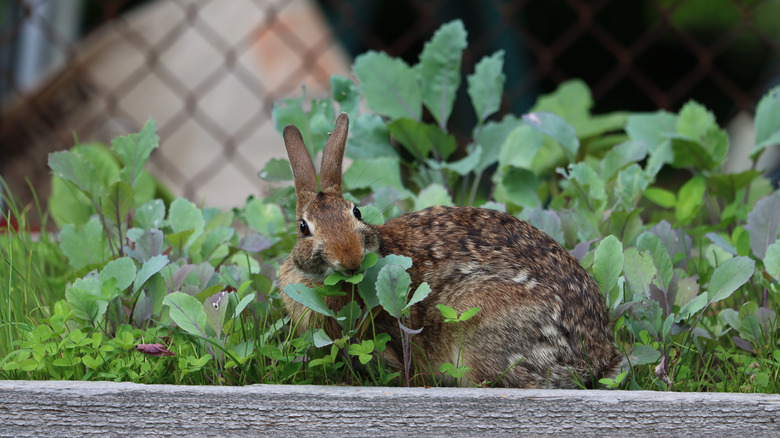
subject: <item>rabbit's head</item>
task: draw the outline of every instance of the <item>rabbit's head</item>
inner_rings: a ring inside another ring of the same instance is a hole
[[[298,240],[290,256],[298,272],[312,282],[321,282],[333,271],[349,273],[358,268],[366,252],[377,252],[379,243],[377,230],[362,221],[359,209],[351,202],[342,197],[342,162],[348,131],[348,116],[343,112],[337,117],[335,127],[324,149],[320,177],[321,190],[318,190],[315,168],[299,130],[293,125],[286,126],[283,135],[294,176],[297,200],[296,215]]]

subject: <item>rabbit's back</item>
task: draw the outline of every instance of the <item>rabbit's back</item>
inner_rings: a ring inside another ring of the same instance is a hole
[[[445,304],[461,312],[473,307],[482,308],[477,316],[462,326],[463,343],[462,362],[472,369],[469,376],[473,383],[496,379],[508,368],[513,367],[498,383],[502,386],[537,387],[573,387],[572,372],[588,382],[613,373],[621,359],[615,349],[607,313],[597,284],[569,252],[547,235],[522,220],[498,211],[477,208],[436,206],[397,218],[378,228],[381,254],[398,254],[412,257],[413,265],[409,271],[415,285],[426,281],[433,290],[427,299],[411,308],[413,328],[423,327],[424,331],[413,339],[428,356],[425,360],[438,372],[438,364],[445,362],[456,363],[460,342],[455,324],[444,324],[436,305]]]

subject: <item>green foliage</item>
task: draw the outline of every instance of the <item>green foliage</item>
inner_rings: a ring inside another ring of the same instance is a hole
[[[593,114],[593,97],[583,81],[568,81],[538,100],[526,115],[499,114],[504,84],[503,51],[484,58],[465,77],[466,93],[462,93],[461,60],[468,38],[464,25],[457,20],[442,27],[425,46],[416,66],[375,51],[357,57],[353,70],[358,81],[334,75],[331,96],[308,102],[303,95],[277,103],[272,112],[278,131],[291,122],[300,128],[311,156],[316,156],[326,143],[337,109],[351,115],[347,155],[351,159],[343,179],[347,197],[360,205],[366,222],[381,223],[405,212],[433,205],[472,205],[498,209],[529,221],[574,253],[598,283],[613,322],[617,347],[626,354],[631,369],[600,384],[610,388],[692,391],[780,392],[780,326],[777,315],[780,292],[780,197],[757,171],[726,173],[722,170],[730,141],[709,110],[692,101],[675,112]],[[0,235],[2,259],[0,305],[0,378],[59,378],[124,380],[154,383],[345,383],[398,385],[422,382],[447,383],[461,379],[467,371],[459,359],[434,371],[411,361],[415,335],[426,327],[411,327],[410,310],[431,292],[426,283],[413,288],[408,272],[413,263],[406,257],[368,255],[356,274],[333,273],[322,286],[294,284],[280,292],[274,285],[275,272],[294,244],[293,192],[288,186],[226,213],[171,197],[141,168],[159,141],[151,121],[137,134],[115,140],[110,149],[100,145],[76,145],[72,150],[50,154],[54,192],[48,208],[60,231],[57,239],[43,232],[37,241],[24,230],[25,210],[8,203],[23,231]],[[780,142],[780,88],[773,89],[758,102],[753,160]],[[280,297],[283,292],[312,311],[303,317],[333,318],[341,331],[335,340],[319,328],[298,333],[299,322],[286,317]],[[469,98],[477,124],[452,130],[449,119],[457,99]],[[438,307],[444,324],[478,324],[480,310]],[[292,181],[288,160],[275,159],[259,172],[260,178],[277,182]],[[403,344],[403,373],[389,372],[384,355],[392,334]],[[373,318],[381,309],[398,320],[395,333],[377,333]],[[351,296],[353,301],[338,310],[327,306],[327,296]],[[361,100],[370,111],[361,114]]]

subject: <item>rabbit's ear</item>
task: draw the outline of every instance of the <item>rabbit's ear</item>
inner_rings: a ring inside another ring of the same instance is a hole
[[[325,147],[323,154],[320,176],[320,181],[323,192],[340,196],[342,195],[342,163],[348,132],[349,119],[346,113],[340,113],[336,119],[335,126],[333,131]]]
[[[317,182],[315,169],[311,158],[298,128],[293,125],[289,125],[284,128],[283,133],[284,141],[293,172],[297,202],[296,208],[298,217],[300,217],[302,206],[315,196],[317,192]]]

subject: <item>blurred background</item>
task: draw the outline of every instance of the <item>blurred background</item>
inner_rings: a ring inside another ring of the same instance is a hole
[[[50,193],[47,153],[74,145],[74,134],[81,142],[100,141],[107,143],[115,136],[138,131],[150,117],[156,119],[162,147],[153,153],[149,168],[174,193],[200,203],[226,208],[242,205],[247,196],[261,194],[265,188],[257,173],[269,158],[285,156],[281,139],[274,129],[270,111],[274,102],[287,97],[317,97],[328,94],[330,74],[349,75],[353,57],[367,50],[381,50],[415,64],[423,45],[441,24],[460,17],[466,25],[469,44],[462,63],[464,77],[483,56],[505,49],[506,88],[500,114],[527,112],[538,95],[552,91],[562,81],[580,77],[592,88],[595,112],[676,110],[693,98],[713,111],[719,123],[729,129],[734,155],[729,164],[735,170],[749,166],[746,156],[753,147],[752,113],[761,95],[780,82],[780,0],[465,0],[461,1],[359,0],[0,0],[0,173],[14,194],[27,203],[32,199],[28,179],[41,199]],[[466,98],[457,100],[449,128],[465,143],[470,132],[457,126],[473,126],[474,116]],[[779,162],[767,153],[761,165],[771,174]]]

